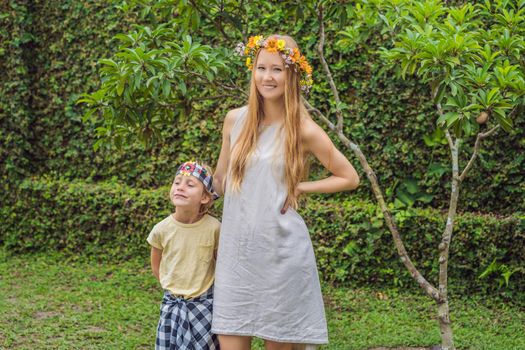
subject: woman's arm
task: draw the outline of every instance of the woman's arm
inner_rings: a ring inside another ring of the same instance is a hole
[[[154,247],[151,247],[151,265],[152,273],[160,283],[159,271],[162,255],[162,250]]]
[[[224,195],[224,181],[226,177],[228,169],[230,156],[230,133],[233,126],[236,118],[240,109],[235,109],[228,112],[225,118],[222,131],[222,144],[218,162],[213,177],[214,177],[213,184],[214,190],[220,195]]]
[[[297,196],[301,193],[331,193],[335,192],[355,189],[359,184],[359,177],[355,169],[345,156],[336,148],[331,140],[324,130],[311,119],[308,118],[304,120],[302,131],[302,137],[306,152],[311,152],[332,175],[321,180],[301,182],[298,186],[297,191]]]

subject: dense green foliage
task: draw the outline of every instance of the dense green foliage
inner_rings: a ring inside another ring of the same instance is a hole
[[[32,163],[33,153],[31,143],[34,138],[33,131],[30,127],[32,122],[30,108],[30,94],[31,76],[26,62],[33,38],[28,29],[31,23],[31,13],[27,6],[28,1],[22,1],[10,4],[3,1],[0,5],[0,70],[2,74],[0,89],[0,157],[1,169],[0,178],[3,184],[3,191],[7,190],[7,180],[21,179],[35,168]]]
[[[138,189],[112,182],[94,184],[90,183],[37,179],[24,181],[19,188],[14,206],[4,206],[0,209],[2,217],[6,218],[4,225],[4,244],[10,252],[31,252],[61,250],[71,255],[86,254],[102,260],[127,259],[139,256],[147,259],[149,249],[145,240],[150,229],[170,212],[167,186],[154,190]],[[340,200],[318,196],[310,198],[300,212],[309,226],[321,274],[324,280],[341,284],[411,285],[411,278],[401,264],[376,205],[356,199]],[[499,288],[504,271],[490,270],[486,279],[477,279],[493,261],[515,272],[509,279],[509,290],[517,290],[525,272],[522,268],[525,262],[525,218],[466,214],[458,216],[451,258],[451,287],[469,287],[474,291]],[[445,215],[436,210],[396,211],[396,218],[404,234],[407,248],[416,263],[431,280],[437,278],[437,252],[435,248],[439,241]],[[214,206],[213,214],[220,213],[220,206]]]
[[[382,50],[382,56],[389,62],[400,65],[399,69],[402,76],[415,74],[421,82],[428,83],[439,111],[438,125],[451,131],[459,138],[467,138],[480,132],[480,125],[500,126],[507,131],[511,131],[514,117],[513,110],[522,105],[525,92],[525,72],[522,65],[522,56],[525,52],[525,34],[522,4],[516,4],[508,1],[475,5],[468,3],[455,7],[448,7],[438,1],[428,1],[416,4],[411,1],[401,1],[395,6],[387,5],[378,12],[383,14],[382,18],[375,17],[378,23],[386,23],[385,28],[394,33],[394,48]],[[482,113],[486,113],[488,120],[484,118],[475,119]],[[378,13],[377,8],[369,8],[372,14]],[[381,2],[375,2],[380,7]]]
[[[321,72],[316,51],[318,25],[312,13],[313,2],[251,3],[241,9],[236,2],[226,2],[223,10],[216,3],[202,1],[182,2],[170,7],[166,1],[131,1],[119,8],[120,2],[63,0],[52,3],[41,1],[11,1],[0,4],[0,64],[4,73],[0,86],[0,121],[2,128],[0,151],[2,166],[0,171],[3,183],[30,175],[52,174],[71,179],[86,178],[93,181],[114,179],[132,186],[154,188],[166,183],[171,176],[176,163],[191,157],[202,157],[213,165],[218,157],[222,119],[227,109],[245,103],[242,95],[206,101],[188,100],[182,113],[177,113],[163,125],[158,144],[147,149],[138,142],[125,144],[122,150],[100,148],[96,153],[92,150],[101,119],[95,119],[93,124],[83,124],[80,118],[86,110],[74,104],[81,92],[94,91],[99,85],[97,60],[114,57],[123,42],[110,40],[115,34],[141,32],[130,27],[135,23],[156,27],[170,19],[180,41],[189,33],[195,42],[230,51],[244,35],[286,31],[295,36],[315,68],[314,77],[316,83],[309,100],[325,113],[334,108],[326,102],[330,92]],[[350,18],[355,15],[353,6],[327,2],[327,16],[339,21],[327,20],[326,55],[350,116],[345,122],[345,131],[362,147],[391,199],[411,197],[417,207],[428,204],[434,207],[443,207],[447,204],[448,152],[442,144],[443,136],[435,131],[433,106],[425,102],[430,89],[411,81],[401,81],[385,66],[376,53],[382,44],[383,33],[373,30],[353,45],[344,40],[352,30]],[[460,209],[507,214],[524,210],[525,197],[523,168],[525,163],[524,118],[515,120],[515,133],[486,141],[479,159],[462,189]],[[236,69],[237,84],[243,85],[247,78],[238,61],[230,67]],[[358,193],[361,198],[370,199],[369,186],[364,182]],[[468,157],[466,153],[461,156],[464,165]],[[178,85],[171,88],[178,93]]]

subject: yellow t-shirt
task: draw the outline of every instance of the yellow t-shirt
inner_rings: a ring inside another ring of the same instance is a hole
[[[215,265],[214,252],[217,248],[220,229],[220,222],[215,218],[206,214],[197,222],[190,224],[186,224],[176,221],[172,214],[154,226],[147,239],[148,243],[152,246],[162,250],[162,255],[159,274],[161,287],[175,295],[181,295],[187,299],[201,295],[211,287],[214,281]]]

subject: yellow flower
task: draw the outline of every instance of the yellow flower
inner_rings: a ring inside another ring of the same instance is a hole
[[[279,50],[284,50],[285,48],[286,43],[285,42],[283,39],[279,39],[277,42],[277,46]]]
[[[253,68],[251,66],[251,61],[252,61],[251,57],[248,57],[246,60],[246,65],[249,69]]]

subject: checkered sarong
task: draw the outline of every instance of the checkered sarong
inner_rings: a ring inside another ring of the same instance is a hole
[[[219,344],[217,336],[211,333],[213,290],[213,286],[209,290],[202,295],[194,298],[188,299],[171,295],[168,291],[165,291],[160,310],[160,318],[157,330],[156,344],[155,349],[158,350],[219,350]]]

